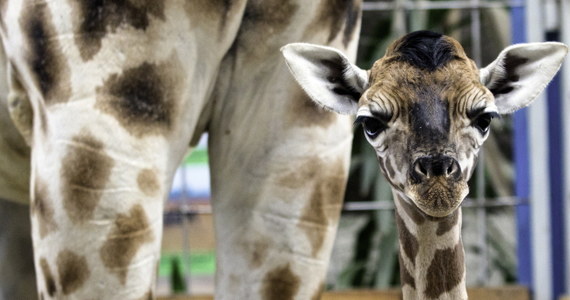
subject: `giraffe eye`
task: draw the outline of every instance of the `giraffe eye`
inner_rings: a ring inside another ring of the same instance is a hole
[[[486,134],[489,130],[492,119],[496,116],[496,113],[485,113],[480,115],[474,120],[472,125],[478,129],[482,134]]]
[[[367,117],[361,116],[356,119],[355,124],[362,124],[365,134],[372,139],[376,138],[380,133],[386,129],[387,129],[387,125],[383,122],[373,117]]]

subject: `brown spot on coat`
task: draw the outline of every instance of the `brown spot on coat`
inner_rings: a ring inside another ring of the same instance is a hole
[[[289,21],[298,9],[298,4],[297,4],[290,0],[268,0],[264,1],[248,1],[244,13],[243,20],[242,31],[248,31],[252,30],[257,33],[268,34],[277,34],[289,26]]]
[[[3,16],[6,10],[6,7],[8,0],[0,0],[0,21],[3,27],[5,28],[5,24],[4,23],[5,17]]]
[[[48,263],[46,259],[41,257],[40,262],[40,267],[42,271],[45,282],[46,289],[48,294],[50,297],[54,297],[57,291],[57,287],[52,273]]]
[[[326,27],[330,28],[327,42],[331,42],[340,32],[344,25],[343,45],[347,47],[349,42],[352,41],[354,35],[357,27],[360,21],[361,11],[361,0],[325,0],[321,2],[318,15],[310,26],[310,28],[320,29]]]
[[[290,102],[292,107],[288,114],[289,123],[302,126],[315,126],[326,127],[332,124],[337,118],[336,114],[320,107],[313,101],[309,97],[304,91],[295,84],[295,86],[291,88],[296,91],[291,95],[294,95]]]
[[[137,204],[126,214],[119,214],[115,221],[114,227],[108,235],[106,241],[100,251],[100,256],[105,267],[117,275],[122,285],[126,284],[128,268],[132,260],[142,245],[153,241],[154,237],[152,230],[148,222],[147,216],[142,206]]]
[[[71,251],[67,250],[62,250],[57,257],[57,264],[60,284],[64,295],[68,295],[80,289],[90,276],[90,272],[86,258],[78,255]]]
[[[337,221],[340,212],[345,189],[346,178],[343,163],[340,159],[339,161],[331,162],[330,168],[316,168],[315,170],[320,173],[313,190],[301,217],[298,226],[304,230],[312,246],[312,255],[316,257],[323,245],[327,236],[329,224]],[[315,180],[311,177],[302,179],[305,181]]]
[[[438,220],[438,227],[435,233],[439,236],[443,235],[448,232],[457,225],[459,218],[459,210],[457,210],[448,216],[441,218],[441,220]]]
[[[144,169],[139,172],[137,179],[137,183],[139,188],[145,195],[150,196],[156,195],[160,188],[160,184],[158,179],[156,175],[156,172],[150,169]]]
[[[417,238],[410,233],[399,213],[400,212],[396,212],[396,221],[398,230],[399,240],[403,250],[410,261],[415,265],[415,259],[418,253],[419,248],[419,244]]]
[[[47,199],[48,193],[47,186],[40,180],[36,180],[34,188],[34,199],[32,203],[31,210],[32,214],[37,215],[37,221],[39,226],[40,236],[42,239],[50,233],[58,229],[58,226],[54,218],[54,210],[52,206],[52,202]]]
[[[239,46],[240,50],[249,54],[248,56],[265,58],[271,52],[277,51],[283,44],[282,40],[275,43],[274,37],[279,37],[281,32],[285,31],[287,27],[291,25],[291,20],[299,8],[299,4],[291,0],[266,0],[264,1],[247,1],[242,20],[243,19],[235,46]]]
[[[264,300],[277,300],[275,299],[283,300],[294,299],[299,289],[301,282],[298,276],[292,272],[290,265],[278,267],[269,272],[265,277],[262,284],[262,296]]]
[[[89,134],[82,134],[73,138],[74,146],[69,147],[61,168],[63,205],[70,219],[75,223],[81,223],[86,221],[91,218],[99,202],[102,195],[102,191],[105,187],[109,178],[114,164],[113,159],[104,153],[104,147],[102,143],[94,137]]]
[[[279,186],[294,189],[298,189],[308,184],[310,179],[315,178],[320,171],[322,167],[321,162],[315,159],[310,159],[304,163],[298,168],[290,168],[290,171],[286,172],[281,172],[284,174],[278,178],[278,182]]]
[[[251,254],[250,260],[252,268],[257,268],[261,267],[265,260],[266,260],[270,246],[269,242],[264,238],[260,238],[260,239],[255,241],[251,243],[251,249],[247,249]]]
[[[164,11],[165,1],[141,0],[118,0],[114,1],[100,0],[81,0],[79,1],[73,1],[76,18],[76,24],[75,41],[80,51],[81,56],[84,61],[87,61],[97,54],[101,48],[103,38],[109,33],[114,33],[119,27],[127,25],[139,30],[146,30],[150,25],[152,18],[156,18],[161,20],[165,19]]]
[[[462,281],[464,272],[464,255],[462,242],[460,240],[457,245],[453,248],[438,250],[435,253],[432,262],[427,271],[426,281],[427,281],[424,293],[428,298],[433,299],[437,298],[442,294],[450,291]]]
[[[140,65],[110,76],[98,91],[99,95],[96,106],[100,110],[115,117],[118,122],[133,135],[140,137],[150,134],[165,134],[172,127],[175,109],[176,97],[176,92],[179,88],[177,83],[178,79],[177,75],[171,76],[172,72],[180,69],[169,62],[159,65],[145,62]]]
[[[220,33],[224,31],[229,18],[233,15],[240,6],[236,0],[194,0],[185,2],[187,12],[188,12],[190,20],[198,19],[199,22],[219,22],[219,29]]]
[[[426,218],[420,210],[413,204],[408,203],[407,201],[403,199],[399,196],[397,196],[396,199],[401,205],[408,217],[412,219],[413,222],[419,225],[423,224],[426,220]]]
[[[401,285],[403,286],[407,284],[408,285],[414,289],[416,288],[415,281],[414,277],[412,276],[406,267],[403,261],[401,254],[399,256],[400,271],[400,275]]]
[[[53,19],[50,11],[46,3],[38,3],[28,7],[20,19],[20,23],[25,33],[25,38],[29,47],[26,51],[26,59],[33,77],[38,88],[47,104],[66,101],[70,97],[69,67],[56,37],[58,35],[51,21]]]

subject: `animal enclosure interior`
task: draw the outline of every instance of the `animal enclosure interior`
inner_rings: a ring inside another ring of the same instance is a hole
[[[467,282],[469,287],[523,286],[522,299],[528,296],[525,291],[532,289],[536,299],[555,299],[569,291],[568,276],[568,238],[555,230],[548,238],[537,237],[537,223],[550,222],[546,228],[565,226],[564,214],[568,212],[567,183],[561,180],[549,183],[546,178],[560,176],[568,170],[555,160],[564,158],[563,145],[555,144],[546,150],[536,148],[535,138],[568,140],[569,133],[559,114],[568,111],[568,92],[570,87],[568,71],[564,71],[543,96],[544,107],[549,117],[539,116],[540,107],[492,122],[491,134],[479,158],[478,166],[470,182],[470,194],[463,204],[463,239],[466,254]],[[382,55],[393,40],[411,31],[427,29],[449,35],[460,41],[469,56],[480,66],[488,65],[503,48],[513,43],[548,40],[559,40],[569,42],[570,30],[560,11],[570,13],[570,6],[555,1],[487,0],[416,1],[412,0],[368,1],[363,2],[362,23],[357,62],[358,66],[367,69]],[[359,289],[372,290],[387,290],[399,287],[398,249],[393,200],[390,186],[379,172],[375,154],[366,142],[360,128],[355,128],[350,174],[344,205],[325,286],[331,292]],[[196,295],[212,294],[214,288],[215,252],[209,195],[206,141],[202,141],[177,172],[167,207],[162,257],[159,272],[159,293],[164,296],[176,293]],[[549,167],[542,179],[531,176],[529,172],[539,170],[533,165],[546,157]],[[529,205],[539,193],[550,194],[547,207]],[[532,12],[541,10],[542,19],[533,18]],[[542,261],[539,253],[547,253],[548,259]],[[556,126],[563,128],[556,132],[551,131]]]

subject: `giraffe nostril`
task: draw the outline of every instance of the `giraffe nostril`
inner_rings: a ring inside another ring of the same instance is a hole
[[[446,172],[446,176],[448,176],[454,172],[455,168],[455,164],[451,164],[447,169]]]
[[[446,172],[446,177],[456,180],[458,180],[461,176],[461,169],[457,160],[453,159],[451,159],[451,164],[448,168]]]
[[[429,174],[431,173],[431,167],[428,163],[428,161],[422,158],[418,159],[414,162],[411,174],[412,179],[417,183],[420,183],[429,178]]]
[[[460,167],[457,161],[453,158],[448,156],[440,155],[436,155],[434,156],[427,156],[421,157],[416,160],[413,165],[412,174],[412,178],[418,183],[423,181],[432,177],[442,176],[449,179],[458,180],[461,174]]]
[[[420,174],[426,176],[428,176],[428,172],[424,166],[420,163],[418,161],[415,166],[415,171]]]

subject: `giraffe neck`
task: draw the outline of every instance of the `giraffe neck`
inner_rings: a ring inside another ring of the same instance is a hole
[[[400,249],[400,265],[402,289],[405,300],[414,299],[466,299],[464,252],[461,236],[461,229],[462,217],[460,208],[445,218],[433,218],[422,213],[413,203],[398,192],[394,192],[396,207],[396,220],[399,233]]]

